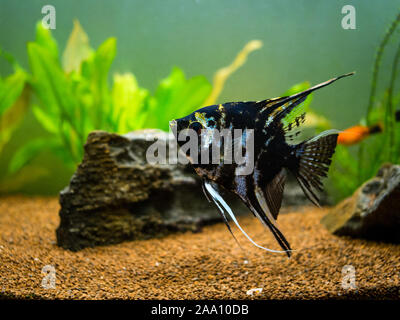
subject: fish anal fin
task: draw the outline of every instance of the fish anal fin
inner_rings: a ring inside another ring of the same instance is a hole
[[[287,254],[289,258],[290,256],[291,249],[289,243],[279,229],[275,222],[275,220],[267,210],[264,211],[259,203],[249,203],[249,207],[255,214],[260,221],[270,230],[280,246]]]
[[[280,246],[287,254],[290,258],[290,252],[292,251],[288,242],[277,226],[275,219],[271,214],[267,207],[266,200],[264,194],[261,189],[257,187],[254,191],[254,197],[247,196],[241,200],[245,201],[244,202],[258,219],[262,222],[264,226],[270,230]]]

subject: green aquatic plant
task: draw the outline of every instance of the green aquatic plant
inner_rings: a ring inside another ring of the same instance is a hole
[[[214,76],[213,83],[213,87],[212,91],[204,103],[205,106],[212,105],[216,103],[219,96],[224,87],[226,80],[238,69],[245,63],[249,54],[253,51],[260,49],[263,45],[260,40],[252,40],[246,44],[244,48],[239,52],[231,64],[218,70],[217,71]]]
[[[29,110],[32,90],[28,83],[28,75],[15,60],[10,54],[0,49],[0,57],[9,62],[13,70],[12,74],[5,77],[0,77],[0,157],[2,156],[4,148],[10,141],[14,132],[18,129]],[[45,169],[31,166],[17,172],[13,172],[3,177],[0,182],[0,192],[9,192],[17,189],[24,183],[38,179],[45,174]]]
[[[57,43],[48,30],[42,27],[41,23],[37,24],[35,41],[28,43],[28,55],[31,74],[28,79],[36,98],[36,103],[31,106],[36,119],[50,135],[28,141],[13,157],[8,170],[13,173],[20,169],[44,150],[48,149],[61,158],[66,165],[73,167],[81,160],[85,141],[89,132],[100,129],[118,133],[123,133],[141,128],[150,127],[168,130],[168,120],[185,113],[201,105],[211,92],[211,85],[203,75],[187,79],[181,69],[174,67],[170,75],[161,81],[154,94],[139,86],[133,73],[115,74],[109,87],[109,71],[116,54],[116,38],[110,38],[104,41],[96,51],[90,47],[88,37],[76,20],[61,60]]]
[[[0,77],[0,155],[5,145],[10,139],[13,132],[17,128],[28,109],[30,89],[26,84],[27,76],[26,72],[15,61],[12,56],[0,49],[0,56],[6,59],[13,67],[13,73],[6,77]]]
[[[400,23],[400,15],[399,13],[391,24],[378,47],[373,68],[371,85],[368,104],[365,117],[360,121],[360,125],[370,128],[377,125],[382,129],[380,134],[372,135],[356,146],[351,147],[339,145],[337,146],[332,171],[331,180],[336,200],[339,200],[351,195],[361,184],[375,175],[382,164],[386,162],[395,163],[400,163],[400,124],[396,119],[396,110],[400,105],[400,95],[399,88],[395,86],[398,75],[398,70],[400,55],[400,42],[398,43],[392,62],[392,66],[390,76],[383,90],[379,94],[377,91],[380,67],[388,44],[390,44],[392,39],[399,41],[398,27]]]
[[[116,54],[116,38],[108,38],[95,50],[90,46],[88,37],[79,23],[75,20],[73,29],[63,53],[59,53],[58,44],[52,36],[51,32],[38,23],[36,27],[36,39],[27,46],[30,70],[27,74],[27,82],[32,89],[35,100],[31,107],[35,118],[48,134],[39,138],[28,140],[13,156],[9,165],[9,174],[17,172],[44,151],[48,150],[60,157],[65,165],[72,169],[81,161],[87,135],[94,130],[103,130],[123,134],[133,130],[145,128],[157,128],[168,131],[169,120],[180,117],[202,106],[206,101],[215,100],[222,89],[226,78],[244,63],[249,53],[261,47],[261,41],[252,41],[240,52],[234,62],[235,66],[224,78],[221,84],[219,75],[223,69],[217,71],[216,78],[215,90],[205,76],[199,75],[188,79],[180,68],[174,67],[169,75],[161,80],[154,93],[140,86],[133,73],[115,74],[110,77],[110,68]]]

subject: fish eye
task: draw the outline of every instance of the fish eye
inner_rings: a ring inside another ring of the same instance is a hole
[[[208,120],[207,126],[208,125],[210,127],[215,127],[216,123],[214,120]]]
[[[203,126],[198,122],[193,122],[189,125],[189,129],[194,129],[192,130],[196,131],[199,135],[200,133],[203,128]]]

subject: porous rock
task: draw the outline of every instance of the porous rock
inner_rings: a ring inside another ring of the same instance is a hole
[[[203,195],[200,179],[189,165],[177,164],[149,164],[146,159],[146,150],[157,138],[159,142],[166,142],[168,152],[168,141],[173,138],[170,134],[157,130],[144,130],[122,135],[98,131],[91,132],[87,138],[83,160],[72,177],[69,186],[60,192],[60,224],[56,232],[58,246],[75,251],[87,247],[117,243],[127,240],[144,239],[162,236],[174,231],[198,231],[203,225],[221,221],[216,209]],[[236,209],[240,205],[236,199],[231,199]]]
[[[350,197],[344,200],[335,207],[330,210],[321,220],[322,224],[333,234],[341,236],[347,236],[400,243],[400,165],[385,164],[381,167],[376,176],[366,182]]]

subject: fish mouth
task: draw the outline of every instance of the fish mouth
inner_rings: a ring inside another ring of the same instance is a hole
[[[170,122],[169,120],[169,125],[172,130],[177,127],[177,123],[176,120],[171,120]]]
[[[169,122],[169,126],[175,137],[177,137],[177,131],[178,127],[177,122],[176,120],[172,120],[170,121]]]

